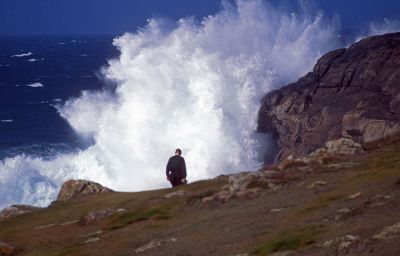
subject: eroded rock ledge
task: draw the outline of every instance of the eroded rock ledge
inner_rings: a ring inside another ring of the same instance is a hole
[[[75,180],[71,179],[71,180],[66,181],[62,186],[58,195],[57,200],[58,201],[67,201],[69,200],[87,196],[89,195],[102,194],[106,194],[114,191],[97,183],[91,181],[83,180]]]
[[[294,83],[275,91],[268,93],[263,99],[259,113],[258,132],[272,133],[276,144],[275,160],[283,159],[290,155],[298,156],[307,154],[321,147],[328,141],[346,137],[363,144],[372,142],[400,132],[400,33],[395,33],[371,37],[360,41],[345,49],[341,49],[330,52],[320,58],[312,71]]]
[[[16,216],[20,215],[37,211],[41,209],[41,208],[28,205],[12,205],[8,207],[3,209],[4,210],[0,211],[0,221]]]

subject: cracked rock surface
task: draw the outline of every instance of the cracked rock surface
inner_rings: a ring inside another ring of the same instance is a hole
[[[259,114],[258,131],[273,134],[276,146],[275,153],[271,160],[283,159],[291,155],[299,156],[307,154],[323,146],[326,142],[344,137],[363,144],[372,142],[392,135],[400,131],[400,68],[400,32],[367,38],[362,40],[345,49],[339,49],[328,53],[320,58],[312,71],[294,83],[267,94],[263,99]]]

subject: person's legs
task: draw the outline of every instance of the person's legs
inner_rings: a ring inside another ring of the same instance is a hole
[[[181,185],[182,185],[181,178],[176,176],[171,176],[170,181],[171,185],[174,187]]]

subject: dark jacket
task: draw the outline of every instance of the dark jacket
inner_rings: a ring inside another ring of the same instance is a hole
[[[186,178],[186,167],[184,158],[178,155],[175,155],[170,158],[166,167],[166,173],[167,177],[173,176],[176,177],[182,178]]]

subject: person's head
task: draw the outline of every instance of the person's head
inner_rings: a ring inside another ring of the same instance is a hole
[[[182,153],[182,150],[178,148],[178,149],[175,150],[175,155],[179,155],[179,157]]]

